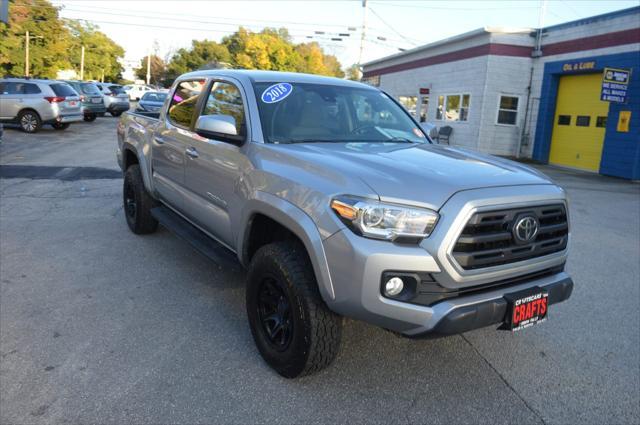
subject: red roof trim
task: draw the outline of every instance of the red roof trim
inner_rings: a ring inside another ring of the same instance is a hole
[[[373,70],[364,73],[364,77],[368,77],[378,75],[396,72],[460,60],[486,55],[494,55],[513,56],[530,57],[531,53],[531,47],[493,43],[476,46],[421,59],[390,66]]]
[[[636,43],[640,42],[640,28],[625,30],[594,36],[554,43],[542,46],[543,55],[548,56],[572,52],[579,51],[610,47],[620,45]]]
[[[531,57],[532,47],[504,44],[490,43],[430,57],[372,70],[364,73],[364,77],[368,77],[397,72],[444,63],[486,55],[510,56],[519,57]],[[548,56],[578,51],[590,50],[640,42],[640,28],[620,31],[549,44],[542,47],[544,57]]]

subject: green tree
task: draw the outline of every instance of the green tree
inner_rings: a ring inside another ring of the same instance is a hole
[[[173,55],[167,66],[167,80],[173,80],[183,73],[189,72],[206,67],[213,68],[218,65],[223,66],[231,62],[231,56],[226,46],[206,39],[201,41],[197,40],[192,40],[192,44],[190,48],[181,48]]]
[[[159,56],[155,55],[151,55],[150,72],[150,84],[162,84],[165,77],[166,70],[166,66],[163,60]],[[146,81],[147,67],[147,55],[141,59],[140,63],[140,67],[135,69],[135,74],[138,78]]]
[[[9,0],[9,25],[0,22],[0,74],[24,75],[25,69],[25,34],[28,30],[31,36],[29,58],[30,75],[49,78],[55,78],[58,70],[69,68],[71,65],[68,59],[68,51],[70,43],[71,34],[58,15],[58,9],[46,0]]]
[[[359,65],[357,64],[352,64],[346,71],[346,78],[350,80],[356,81],[360,81],[361,80],[362,72]]]
[[[85,47],[84,80],[101,80],[104,75],[104,81],[110,81],[114,82],[120,80],[123,69],[120,61],[124,56],[124,49],[109,38],[103,33],[99,31],[97,27],[91,24],[83,24],[78,21],[68,20],[67,25],[72,35],[69,53],[69,57],[74,69],[79,73],[80,67],[82,46]]]

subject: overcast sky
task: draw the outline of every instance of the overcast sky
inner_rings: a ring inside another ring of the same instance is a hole
[[[344,67],[358,61],[363,11],[362,0],[327,0],[309,1],[301,0],[269,1],[265,0],[195,1],[73,0],[53,0],[53,4],[63,6],[61,16],[87,20],[96,24],[110,37],[126,49],[126,60],[140,60],[156,41],[160,57],[167,55],[181,47],[189,46],[192,39],[207,39],[219,41],[222,37],[235,31],[241,25],[257,32],[265,26],[288,28],[296,42],[317,41],[330,53],[336,54]],[[521,27],[537,27],[541,1],[456,1],[368,0],[368,26],[363,62],[398,52],[400,48],[409,48],[486,26]],[[551,25],[639,5],[637,0],[593,0],[589,1],[551,0],[547,2],[544,26]],[[330,38],[342,38],[341,42]]]

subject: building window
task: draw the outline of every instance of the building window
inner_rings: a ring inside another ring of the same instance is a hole
[[[590,123],[590,116],[577,116],[576,121],[576,126],[578,126],[589,127]]]
[[[596,122],[596,127],[598,127],[605,128],[607,124],[607,116],[598,116]]]
[[[559,115],[558,118],[558,123],[556,124],[560,125],[567,126],[571,124],[571,116],[569,115]]]
[[[501,94],[499,103],[498,112],[497,123],[504,125],[516,125],[517,121],[517,117],[518,109],[519,98],[514,96],[502,96]]]
[[[467,121],[468,119],[470,102],[470,94],[456,94],[454,95],[438,96],[438,105],[436,113],[436,120],[457,121]]]
[[[416,116],[417,97],[415,96],[398,96],[398,101],[412,116]]]
[[[444,96],[438,96],[438,102],[436,114],[436,120],[442,120],[443,118],[444,100]]]

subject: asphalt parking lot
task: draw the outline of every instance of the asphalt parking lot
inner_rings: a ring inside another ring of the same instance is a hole
[[[93,123],[74,124],[64,133],[48,128],[33,136],[6,128],[0,156],[0,423],[433,423],[640,423],[640,185],[626,181],[541,167],[567,189],[571,200],[572,240],[568,269],[577,284],[570,301],[552,307],[545,324],[513,334],[488,328],[444,339],[410,341],[361,322],[346,321],[342,350],[335,364],[320,374],[297,380],[282,379],[263,363],[252,341],[244,308],[243,273],[216,266],[164,229],[145,237],[133,235],[126,226],[121,205],[121,178],[114,158],[116,118],[104,117]]]

